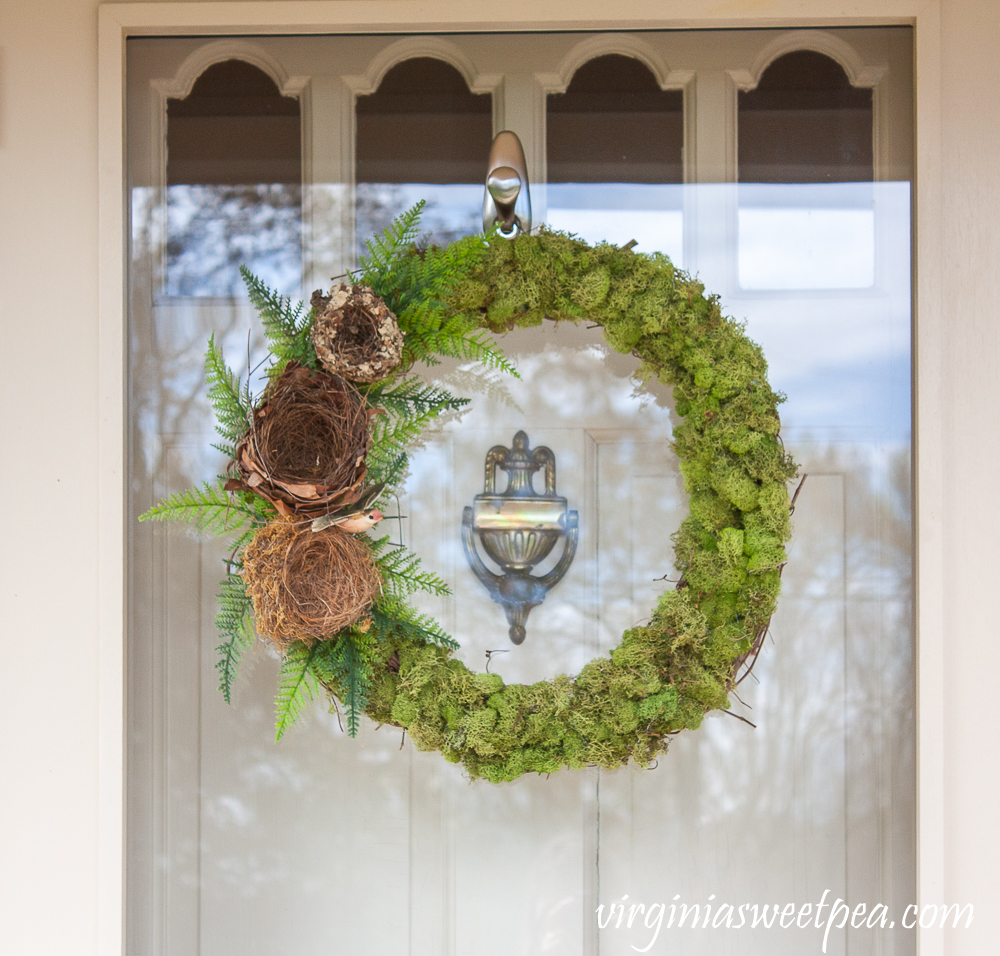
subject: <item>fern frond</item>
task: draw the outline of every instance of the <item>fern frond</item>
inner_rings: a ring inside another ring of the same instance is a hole
[[[314,643],[311,648],[298,642],[284,652],[280,666],[278,678],[278,690],[275,700],[276,722],[276,740],[279,741],[287,730],[297,719],[305,705],[316,698],[317,684],[311,666],[320,644]]]
[[[232,496],[223,489],[223,479],[217,479],[215,485],[205,482],[200,485],[176,493],[161,501],[139,517],[139,521],[162,521],[177,520],[190,522],[200,531],[211,536],[218,536],[243,530],[248,521],[259,522],[259,512],[256,507],[237,496]]]
[[[414,377],[390,385],[369,390],[366,397],[369,404],[379,407],[387,413],[376,418],[372,427],[372,441],[368,458],[369,478],[374,482],[383,482],[390,488],[397,486],[405,475],[408,462],[407,451],[420,436],[427,425],[443,413],[460,409],[468,405],[468,400],[455,397],[444,388],[429,385]]]
[[[221,581],[218,596],[219,607],[215,620],[216,627],[223,641],[216,649],[219,656],[216,666],[219,675],[220,689],[227,704],[231,703],[231,692],[243,654],[252,646],[254,637],[252,612],[253,608],[252,600],[246,591],[243,574],[232,573]]]
[[[383,576],[383,587],[388,594],[401,598],[420,590],[438,596],[446,596],[451,594],[450,588],[445,581],[434,573],[420,570],[421,561],[418,557],[404,548],[397,548],[377,555],[375,561]]]
[[[229,564],[236,564],[242,567],[242,553],[246,546],[252,539],[260,526],[260,523],[255,522],[242,531],[238,537],[234,539],[231,546],[232,558]]]
[[[335,693],[344,705],[349,737],[355,737],[360,729],[360,721],[369,698],[373,677],[372,652],[374,641],[371,633],[363,633],[353,628],[340,635],[336,642],[322,642],[314,662],[314,669],[322,683]]]
[[[406,453],[401,451],[392,453],[373,447],[369,452],[367,463],[367,477],[373,483],[383,483],[389,488],[395,488],[402,483],[408,469],[408,457]]]
[[[400,417],[424,414],[433,411],[437,414],[447,411],[461,409],[470,403],[470,399],[458,398],[446,389],[435,385],[430,385],[415,376],[399,381],[395,381],[390,385],[374,387],[367,394],[368,403],[386,409],[389,413]]]
[[[440,624],[428,615],[421,614],[400,600],[388,595],[369,611],[373,627],[383,639],[407,639],[454,649],[460,648],[458,642],[444,631]]]
[[[383,289],[386,280],[392,273],[396,260],[415,243],[419,235],[419,222],[426,201],[420,200],[417,204],[397,217],[383,232],[381,236],[374,236],[366,241],[367,255],[359,256],[359,283],[373,288],[384,299]]]
[[[315,317],[315,309],[306,310],[303,301],[292,306],[290,297],[282,296],[253,274],[244,266],[240,266],[240,273],[244,281],[251,302],[260,317],[270,350],[276,361],[269,371],[271,377],[277,377],[288,361],[297,361],[310,367],[316,367],[316,358],[311,337],[312,324]]]
[[[208,398],[216,414],[216,428],[221,437],[226,440],[226,445],[220,449],[230,457],[235,455],[235,446],[243,436],[249,425],[252,404],[248,385],[241,385],[240,379],[225,363],[221,349],[215,344],[214,333],[210,337],[205,358],[206,381],[209,386]]]

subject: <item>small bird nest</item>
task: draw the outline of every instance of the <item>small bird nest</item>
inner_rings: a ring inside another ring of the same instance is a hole
[[[243,573],[247,591],[253,601],[257,631],[281,649],[293,642],[332,639],[344,628],[360,619],[370,607],[381,586],[381,577],[368,548],[353,536],[334,527],[314,534],[307,523],[286,518],[272,521],[258,530],[243,554]]]
[[[280,514],[314,517],[333,512],[356,501],[362,493],[366,474],[365,458],[370,444],[369,418],[372,414],[355,388],[340,377],[321,371],[316,372],[291,361],[276,382],[265,392],[263,402],[254,409],[251,425],[239,444],[233,464],[240,474],[227,482],[226,490],[251,490],[272,502]]]
[[[349,287],[340,284],[327,298],[315,292],[311,303],[319,310],[313,326],[312,340],[319,361],[327,371],[358,383],[369,384],[385,377],[402,362],[403,336],[395,316],[371,288],[357,285]]]

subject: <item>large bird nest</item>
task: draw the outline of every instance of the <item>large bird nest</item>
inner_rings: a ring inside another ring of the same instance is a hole
[[[317,533],[311,531],[308,523],[287,518],[273,520],[258,530],[244,551],[243,570],[246,589],[253,601],[257,630],[280,649],[294,642],[336,638],[340,630],[362,618],[379,592],[381,579],[368,547],[355,537],[334,527]]]
[[[280,514],[314,517],[334,512],[360,499],[366,476],[365,458],[370,444],[369,418],[372,413],[354,387],[338,376],[290,362],[275,383],[268,388],[260,405],[253,412],[250,426],[237,448],[233,465],[240,475],[229,478],[226,490],[250,490],[272,502]]]

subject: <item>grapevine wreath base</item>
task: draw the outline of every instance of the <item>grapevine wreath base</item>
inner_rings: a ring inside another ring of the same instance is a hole
[[[463,404],[436,387],[423,385],[411,372],[414,363],[444,354],[478,359],[512,371],[483,329],[498,333],[550,319],[600,325],[611,348],[640,358],[639,377],[671,384],[678,418],[674,442],[691,508],[675,537],[675,563],[681,582],[661,595],[646,624],[627,630],[610,656],[591,660],[575,678],[563,675],[531,685],[506,685],[499,675],[474,672],[452,655],[456,645],[434,622],[416,613],[405,600],[416,587],[445,594],[445,583],[417,568],[417,558],[388,544],[388,538],[342,530],[358,518],[338,488],[315,492],[307,477],[276,484],[245,452],[256,447],[255,426],[289,363],[327,376],[311,337],[315,319],[329,303],[320,295],[308,313],[273,294],[245,273],[252,299],[262,315],[273,358],[268,387],[255,411],[249,392],[225,367],[213,342],[206,362],[212,400],[235,468],[226,480],[176,495],[152,509],[144,518],[187,518],[209,533],[237,534],[220,598],[220,682],[228,700],[238,655],[253,641],[253,607],[257,628],[283,655],[278,692],[278,737],[319,687],[325,688],[355,734],[361,712],[377,722],[404,728],[417,747],[463,764],[471,776],[506,782],[527,772],[550,773],[566,767],[648,765],[680,730],[697,728],[708,711],[729,708],[728,695],[759,651],[775,606],[790,528],[787,483],[796,470],[779,439],[778,396],[767,383],[765,358],[738,323],[722,314],[717,298],[659,254],[646,255],[545,230],[536,235],[467,237],[444,249],[416,249],[418,205],[372,243],[351,287],[380,324],[389,312],[404,335],[401,363],[372,385],[354,378],[372,432],[370,449],[356,431],[348,445],[361,453],[349,462],[342,483],[356,489],[359,475],[377,485],[360,508],[386,503],[405,476],[405,448],[437,413]],[[272,556],[273,569],[255,567],[249,595],[243,562],[281,537],[309,535],[317,514],[334,515],[318,534],[347,537],[355,568],[344,623],[277,630],[268,617],[278,605],[289,619],[314,597],[298,595],[265,609],[259,594],[295,591],[287,556]],[[316,498],[329,492],[336,504],[317,509]],[[374,361],[359,363],[367,380],[385,348]],[[328,327],[323,333],[324,348],[337,337]]]

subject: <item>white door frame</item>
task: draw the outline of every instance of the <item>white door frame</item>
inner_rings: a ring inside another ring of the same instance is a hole
[[[126,304],[127,200],[125,158],[125,42],[133,36],[445,32],[471,31],[700,29],[912,25],[915,29],[915,182],[914,397],[917,738],[917,903],[944,900],[945,853],[944,744],[945,525],[943,344],[945,339],[940,238],[942,221],[940,0],[770,0],[737,14],[738,4],[710,4],[703,0],[632,0],[627,20],[603,0],[513,0],[504,6],[505,20],[496,20],[496,6],[480,0],[339,0],[214,2],[107,3],[99,8],[98,113],[99,183],[99,355],[100,459],[98,569],[99,633],[99,789],[98,952],[123,954],[124,878],[126,507]],[[920,956],[944,956],[943,934],[917,929]]]

